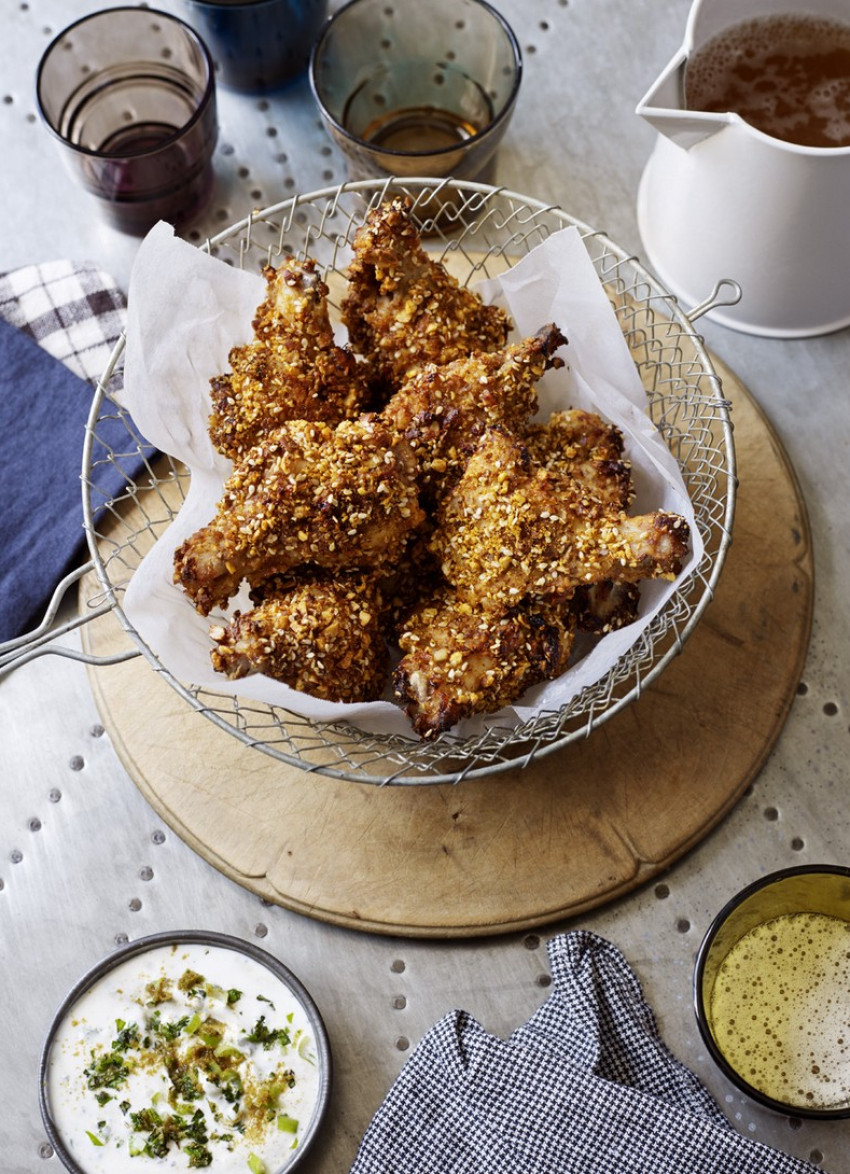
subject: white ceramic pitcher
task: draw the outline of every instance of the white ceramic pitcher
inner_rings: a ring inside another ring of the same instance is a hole
[[[731,327],[755,334],[792,338],[825,333],[850,324],[850,148],[814,148],[790,144],[756,130],[736,114],[689,111],[684,106],[684,72],[689,55],[721,31],[751,18],[795,11],[850,23],[850,0],[695,0],[688,17],[683,45],[636,108],[638,113],[660,132],[641,180],[636,211],[645,255],[663,283],[686,304],[697,304],[723,279],[732,279],[742,287],[742,297],[735,307],[712,310],[710,317]]]

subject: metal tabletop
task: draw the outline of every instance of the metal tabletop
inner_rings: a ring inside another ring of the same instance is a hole
[[[599,910],[538,932],[452,942],[376,937],[324,924],[264,903],[210,867],[162,823],[125,773],[100,722],[83,664],[48,656],[25,665],[0,682],[0,983],[6,1005],[0,1064],[2,1167],[10,1174],[58,1168],[42,1127],[37,1104],[37,1058],[52,1012],[73,981],[118,943],[162,930],[206,927],[256,941],[284,958],[313,994],[325,1017],[335,1056],[335,1088],[326,1137],[302,1168],[307,1172],[347,1170],[362,1134],[413,1044],[446,1010],[465,1007],[495,1034],[509,1034],[547,997],[546,936],[568,928],[589,928],[617,944],[637,971],[670,1049],[707,1083],[740,1131],[839,1174],[850,1174],[850,1121],[821,1124],[775,1115],[742,1098],[716,1070],[697,1033],[690,996],[695,950],[711,918],[737,888],[776,868],[804,863],[847,862],[850,821],[846,792],[850,695],[846,585],[850,578],[850,462],[846,459],[850,429],[850,331],[803,341],[770,340],[735,332],[701,320],[706,343],[737,375],[763,408],[790,455],[810,514],[816,564],[814,627],[802,683],[780,739],[754,785],[720,826],[663,877]],[[680,44],[690,0],[497,0],[524,48],[525,74],[517,110],[498,159],[496,182],[559,206],[639,255],[634,199],[655,133],[634,114],[635,105]],[[35,112],[33,71],[52,34],[99,5],[79,0],[0,0],[4,33],[0,50],[0,131],[3,213],[0,231],[0,270],[63,257],[94,260],[126,287],[137,243],[106,226],[71,180]],[[345,163],[324,134],[305,79],[266,99],[221,92],[216,188],[208,210],[187,236],[200,242],[257,207],[345,180]],[[162,0],[157,6],[180,13],[179,5]]]

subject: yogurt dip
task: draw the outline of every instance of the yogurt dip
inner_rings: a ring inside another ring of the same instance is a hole
[[[46,1111],[61,1146],[86,1174],[126,1174],[211,1167],[223,1173],[275,1174],[291,1163],[323,1104],[327,1079],[324,1041],[316,1038],[322,1030],[290,987],[267,966],[238,949],[178,937],[123,959],[87,986],[65,1011],[52,1036],[42,1073]]]

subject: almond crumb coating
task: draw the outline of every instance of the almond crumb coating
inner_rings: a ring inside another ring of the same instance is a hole
[[[619,510],[628,509],[634,497],[630,463],[623,459],[623,436],[614,425],[605,422],[598,415],[578,409],[555,412],[544,422],[531,424],[521,436],[533,462],[546,469],[576,480],[585,492],[608,508]]]
[[[380,698],[388,677],[388,650],[380,626],[381,601],[374,583],[363,575],[341,575],[336,579],[317,579],[292,586],[287,592],[270,596],[247,613],[235,612],[228,626],[214,625],[209,631],[215,645],[210,654],[214,669],[235,680],[257,671],[308,694],[334,702],[368,702]]]
[[[224,606],[245,579],[252,583],[306,564],[331,569],[372,568],[398,559],[408,535],[425,518],[418,502],[415,459],[406,441],[388,430],[375,416],[367,415],[341,423],[335,430],[322,422],[293,421],[279,428],[243,458],[227,481],[214,520],[179,545],[174,558],[174,577],[203,616],[217,605]]]
[[[494,350],[505,345],[510,324],[506,314],[498,307],[485,305],[472,291],[460,286],[443,265],[425,252],[411,214],[411,200],[400,196],[373,210],[353,239],[354,256],[347,270],[348,288],[341,307],[351,346],[366,359],[390,393],[425,364],[436,363],[443,365],[472,352]]]
[[[563,366],[563,360],[555,353],[568,341],[554,324],[549,324],[532,336],[493,352],[476,352],[443,365],[429,364],[404,384],[391,398],[381,413],[381,418],[409,439],[421,464],[424,489],[441,492],[459,477],[485,425],[505,424],[511,431],[522,432],[538,408],[535,386],[547,369]]]
[[[287,259],[276,269],[269,265],[263,270],[268,289],[253,322],[254,338],[248,344],[232,348],[229,354],[230,372],[210,380],[211,412],[208,431],[216,449],[235,460],[284,422],[294,419],[320,420],[333,425],[364,410],[370,394],[364,374],[353,353],[335,343],[327,305],[328,288],[317,272],[315,261]]]
[[[447,580],[470,602],[484,600],[506,607],[519,603],[525,596],[567,595],[580,585],[606,581],[627,581],[678,574],[688,547],[689,531],[686,521],[678,515],[658,512],[636,517],[605,509],[573,480],[534,464],[525,445],[499,427],[486,430],[462,477],[443,503],[432,542]]]
[[[491,713],[518,700],[522,693],[532,685],[558,676],[566,669],[573,640],[574,624],[569,606],[562,601],[527,603],[501,611],[483,603],[477,605],[461,600],[450,587],[421,603],[410,615],[399,642],[404,654],[393,675],[394,695],[420,737],[430,741],[472,715]]]

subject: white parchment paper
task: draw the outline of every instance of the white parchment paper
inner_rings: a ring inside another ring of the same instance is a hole
[[[160,222],[140,245],[130,282],[123,401],[148,441],[187,464],[192,474],[189,494],[176,519],[140,564],[129,585],[123,606],[130,621],[169,671],[184,682],[277,705],[317,721],[346,719],[368,730],[411,734],[407,719],[390,700],[354,705],[331,703],[305,695],[258,674],[232,682],[211,668],[209,628],[215,617],[201,618],[173,580],[173,552],[182,540],[212,519],[231,463],[213,449],[207,430],[210,378],[227,371],[230,348],[250,341],[252,318],[266,291],[263,277],[231,267],[175,237],[171,226]],[[556,410],[574,407],[596,412],[622,429],[637,493],[634,513],[660,509],[681,513],[691,525],[692,550],[684,574],[701,558],[702,549],[690,502],[675,461],[645,412],[646,396],[624,338],[578,231],[570,226],[554,234],[502,276],[478,287],[483,296],[506,306],[519,338],[553,321],[569,339],[560,353],[567,366],[548,372],[538,386],[541,419]],[[489,721],[525,720],[538,709],[560,707],[587,685],[601,678],[639,635],[674,589],[674,584],[656,580],[642,585],[640,617],[633,625],[599,639],[560,679],[530,689],[520,704],[494,717],[469,720],[458,732],[468,733]],[[244,594],[231,602],[231,609],[250,606]]]

